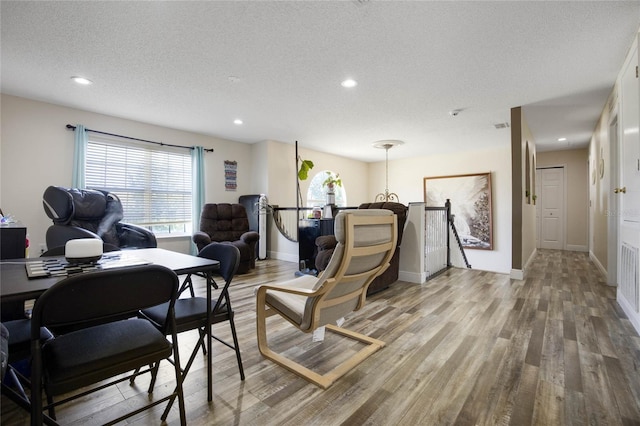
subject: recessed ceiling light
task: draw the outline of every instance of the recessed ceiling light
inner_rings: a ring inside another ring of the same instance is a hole
[[[83,77],[78,76],[74,76],[70,78],[75,82],[82,85],[90,85],[94,83],[90,80]]]
[[[567,140],[567,138],[565,137],[560,137],[562,138],[558,138],[558,142],[563,142]]]
[[[341,85],[346,88],[351,88],[357,86],[358,83],[355,80],[351,79],[347,79],[343,81],[342,81]]]
[[[240,119],[236,119],[232,122],[237,125],[242,125],[243,123],[244,122]]]

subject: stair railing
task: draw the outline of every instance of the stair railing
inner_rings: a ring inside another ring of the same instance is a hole
[[[424,262],[426,278],[429,279],[434,277],[454,266],[471,268],[454,223],[454,215],[451,214],[451,201],[447,199],[444,207],[433,207],[425,206],[425,262]],[[452,238],[455,244],[452,251],[451,242]]]

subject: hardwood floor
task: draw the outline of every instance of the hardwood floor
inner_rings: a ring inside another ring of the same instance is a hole
[[[206,374],[201,353],[184,383],[188,425],[452,425],[623,425],[640,424],[640,338],[615,301],[615,288],[608,287],[586,253],[540,250],[525,281],[510,280],[509,276],[474,270],[453,269],[422,285],[400,282],[368,299],[365,308],[349,316],[344,326],[386,341],[387,345],[325,391],[261,357],[256,349],[254,288],[257,284],[292,278],[296,264],[270,260],[261,261],[254,272],[236,277],[231,291],[247,380],[240,382],[234,352],[219,344],[214,345],[214,402],[206,403]],[[271,346],[319,370],[331,368],[331,362],[345,353],[351,353],[358,347],[338,336],[328,333],[325,342],[317,343],[274,316],[267,321]],[[58,418],[65,424],[98,424],[146,398],[147,377],[140,377],[132,387],[126,383],[60,409]],[[1,424],[28,424],[28,417],[3,396]],[[153,395],[162,395],[171,389],[171,367],[164,364]],[[158,424],[162,406],[132,419],[134,425]],[[195,331],[179,335],[182,358],[187,356],[195,339]],[[216,335],[230,337],[227,323],[213,327]],[[177,408],[172,409],[167,423],[178,424]]]

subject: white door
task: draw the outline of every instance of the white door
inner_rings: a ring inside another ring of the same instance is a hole
[[[640,86],[638,82],[638,56],[637,49],[623,68],[620,85],[620,109],[618,117],[618,125],[620,129],[620,165],[619,186],[615,190],[619,198],[620,218],[619,224],[618,281],[619,285],[617,295],[618,302],[625,310],[636,329],[640,332],[640,220]]]
[[[540,168],[540,184],[541,190],[539,198],[541,215],[540,244],[540,248],[553,249],[564,249],[564,167]]]
[[[620,172],[619,163],[619,153],[618,155],[619,146],[618,135],[619,133],[617,115],[611,121],[609,127],[610,157],[610,170],[611,170],[608,205],[611,212],[615,212],[620,211],[619,202],[621,201],[618,188],[621,186],[619,180]],[[618,255],[619,245],[618,240],[619,214],[609,214],[607,217],[607,233],[608,237],[607,254],[607,284],[613,286],[617,286],[618,266]]]

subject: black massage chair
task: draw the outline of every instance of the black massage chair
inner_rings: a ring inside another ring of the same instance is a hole
[[[120,199],[114,194],[106,191],[85,189],[67,188],[56,186],[48,186],[43,195],[43,205],[46,213],[53,221],[53,225],[48,228],[46,235],[46,244],[49,249],[65,245],[68,240],[82,238],[101,238],[103,242],[122,248],[157,248],[156,236],[149,230],[139,226],[119,222],[123,217],[123,209]]]

